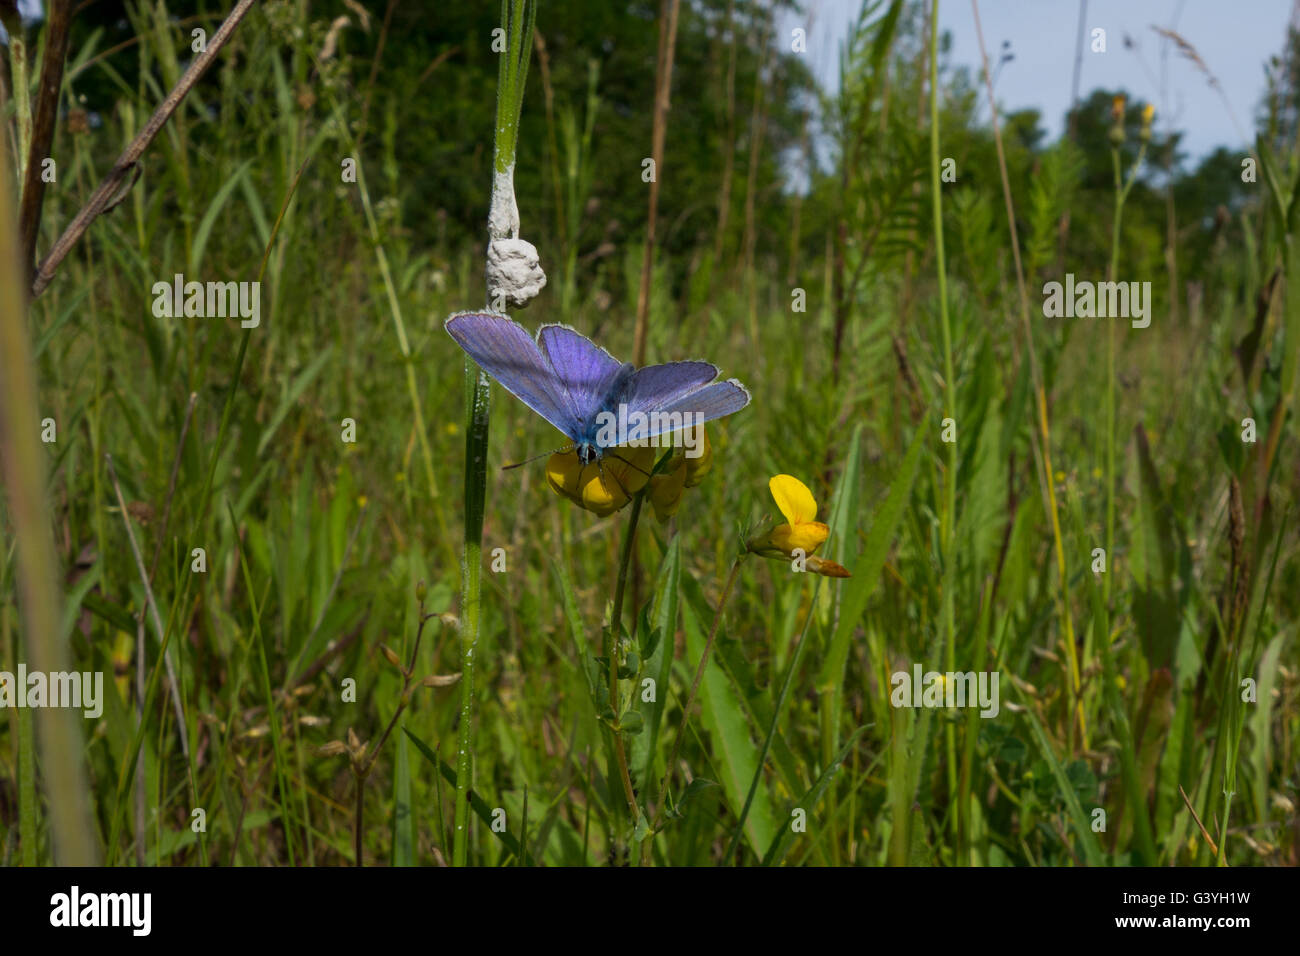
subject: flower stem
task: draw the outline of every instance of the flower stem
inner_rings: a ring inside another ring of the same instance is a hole
[[[458,731],[456,793],[454,815],[453,866],[466,866],[468,846],[468,798],[472,780],[472,737],[474,654],[479,636],[481,616],[481,548],[486,485],[486,468],[490,415],[490,385],[485,375],[467,357],[465,384],[468,413],[466,438],[465,491],[465,545],[462,571],[461,652],[461,703]]]

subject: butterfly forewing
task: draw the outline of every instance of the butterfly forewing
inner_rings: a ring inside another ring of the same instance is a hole
[[[557,379],[549,361],[525,329],[508,318],[488,313],[460,313],[449,318],[445,324],[447,331],[470,357],[500,384],[571,439],[577,439],[575,414],[569,396]]]
[[[590,427],[596,415],[612,397],[616,400],[623,390],[615,387],[621,380],[632,377],[633,367],[619,362],[606,351],[573,329],[559,325],[546,325],[539,330],[538,343],[553,369],[557,379],[569,396],[573,413],[581,430]]]

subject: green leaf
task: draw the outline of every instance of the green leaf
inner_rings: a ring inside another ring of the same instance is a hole
[[[533,865],[532,855],[523,856],[518,839],[506,829],[498,833],[492,829],[493,815],[492,808],[472,790],[469,795],[470,808],[516,859],[523,858],[524,865]],[[433,765],[448,783],[454,787],[456,782],[456,770],[438,757],[432,749],[407,728],[403,727],[403,731],[429,763]]]
[[[670,697],[669,692],[675,635],[677,628],[681,558],[679,537],[674,536],[668,544],[658,574],[650,619],[651,637],[642,646],[642,674],[655,682],[655,701],[642,701],[639,686],[635,694],[636,707],[645,720],[646,731],[629,741],[629,767],[634,779],[643,791],[650,785],[663,719]]]
[[[828,703],[835,715],[840,712],[843,684],[852,637],[866,608],[867,601],[877,585],[905,507],[909,500],[926,436],[926,428],[920,427],[914,437],[884,504],[877,513],[863,550],[850,567],[853,577],[843,584],[840,612],[819,679],[819,691],[830,696]],[[837,734],[832,746],[838,744]]]
[[[552,563],[559,581],[560,580],[565,616],[577,650],[578,665],[583,675],[595,710],[598,714],[602,707],[608,707],[607,698],[603,697],[598,678],[601,670],[598,659],[594,659],[585,636],[585,630],[571,578],[563,560]]]
[[[259,440],[256,453],[260,457],[288,414],[297,404],[303,392],[323,369],[327,361],[333,356],[333,346],[326,346],[316,358],[297,377],[284,396]]]
[[[188,272],[195,277],[199,274],[205,250],[211,233],[225,205],[234,189],[239,186],[241,180],[254,160],[250,159],[244,162],[222,185],[214,196],[200,223],[195,235],[188,263]]]
[[[676,816],[683,816],[686,808],[691,802],[698,801],[705,792],[714,789],[720,789],[720,785],[716,782],[702,777],[694,777],[684,789],[676,804]]]
[[[394,805],[392,824],[392,865],[396,867],[414,866],[414,823],[412,811],[411,785],[407,738],[400,735],[395,742],[396,754],[393,785]]]
[[[867,728],[863,726],[854,731],[841,749],[813,785],[793,807],[810,813],[821,801],[858,739]],[[762,859],[762,866],[776,866],[783,860],[795,831],[787,824],[782,826],[775,839]]]
[[[1182,581],[1189,572],[1191,560],[1185,534],[1180,530],[1173,508],[1165,492],[1143,427],[1139,424],[1135,429],[1139,478],[1138,515],[1130,551],[1130,565],[1133,576],[1132,602],[1133,618],[1143,651],[1151,668],[1172,666],[1179,625],[1183,618],[1187,594]],[[1108,562],[1114,562],[1114,555],[1108,555]]]
[[[1061,765],[1044,730],[1030,709],[1026,709],[1023,713],[1032,731],[1039,748],[1057,784],[1058,791],[1065,801],[1070,820],[1078,837],[1086,862],[1091,866],[1103,866],[1103,857],[1096,836],[1091,830],[1088,818],[1083,809],[1075,789]]]
[[[59,315],[42,334],[33,347],[33,361],[39,359],[64,324],[69,321],[88,294],[88,289],[83,288],[70,296],[68,301]]]
[[[624,714],[620,722],[620,729],[623,733],[633,735],[639,734],[644,730],[645,722],[640,712],[635,710],[631,710]]]
[[[1109,616],[1106,612],[1102,590],[1090,570],[1082,575],[1091,600],[1094,649],[1100,654],[1102,665],[1103,699],[1108,710],[1113,731],[1120,744],[1121,771],[1130,817],[1133,821],[1137,850],[1144,865],[1153,866],[1156,862],[1156,852],[1151,827],[1146,793],[1139,778],[1134,734],[1117,687],[1118,674],[1112,657],[1108,629]],[[1072,763],[1066,777],[1072,781],[1071,798],[1077,803],[1076,791],[1081,790],[1076,766]],[[1081,534],[1082,518],[1077,499],[1071,511],[1076,532]],[[1086,765],[1087,779],[1082,781],[1092,793],[1096,793],[1096,782]]]
[[[715,659],[711,659],[702,679],[699,694],[702,724],[713,742],[713,760],[732,811],[738,816],[745,802],[750,783],[759,772],[758,754],[735,689]],[[760,785],[745,822],[744,831],[752,850],[760,858],[771,844],[777,830],[768,791]],[[685,604],[682,609],[688,659],[698,661],[703,653],[706,637],[691,605]]]
[[[647,659],[652,655],[658,647],[662,637],[662,631],[658,628],[648,628],[642,636],[640,644],[640,658]]]
[[[111,602],[92,592],[88,592],[82,596],[81,605],[86,609],[117,629],[130,634],[134,634],[136,627],[136,621],[125,609]]]

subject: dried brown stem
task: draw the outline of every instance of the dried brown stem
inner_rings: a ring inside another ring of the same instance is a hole
[[[143,128],[121,154],[111,170],[41,262],[32,284],[31,297],[36,298],[48,287],[59,266],[93,221],[110,208],[121,189],[127,186],[128,178],[145,151],[233,34],[233,33],[256,0],[240,0],[209,41],[206,50],[195,58],[175,87],[164,99]]]
[[[61,88],[68,45],[71,19],[68,0],[50,0],[47,6],[48,16],[45,32],[45,46],[33,120],[33,131],[25,172],[19,219],[21,268],[26,272],[32,271],[46,183],[44,177],[43,161],[49,156],[54,136],[58,112],[58,101]]]

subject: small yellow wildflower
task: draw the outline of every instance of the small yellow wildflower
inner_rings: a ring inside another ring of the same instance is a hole
[[[546,464],[548,483],[555,492],[583,508],[603,517],[618,511],[629,503],[631,497],[645,486],[656,461],[656,449],[648,446],[639,448],[621,447],[608,450],[598,462],[582,465],[576,450],[552,455]]]
[[[712,451],[707,432],[701,427],[702,441],[701,454],[696,457],[687,457],[685,448],[679,445],[674,448],[665,470],[650,479],[649,499],[659,520],[665,522],[678,511],[685,489],[699,485],[711,469],[712,461]]]
[[[1124,122],[1126,101],[1124,96],[1118,95],[1112,99],[1112,125],[1107,133],[1112,146],[1118,147],[1124,142],[1125,136]]]
[[[789,475],[781,474],[769,479],[769,490],[788,523],[778,525],[765,534],[747,542],[747,549],[761,556],[778,559],[804,558],[809,571],[832,577],[850,577],[850,572],[835,562],[815,557],[813,553],[829,537],[829,528],[823,523],[816,521],[817,505],[810,490],[800,480]]]
[[[1150,140],[1152,132],[1152,125],[1155,113],[1155,109],[1153,104],[1148,103],[1143,108],[1141,120],[1142,123],[1139,135],[1140,140],[1145,143]]]
[[[675,467],[670,459],[668,470],[651,478],[649,483],[650,487],[648,497],[660,522],[665,522],[677,512],[685,491],[686,469],[683,461]]]

